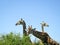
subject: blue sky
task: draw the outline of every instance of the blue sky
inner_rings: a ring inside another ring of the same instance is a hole
[[[45,32],[46,32],[51,36],[49,37],[53,37],[51,38],[59,42],[60,42],[60,38],[59,40],[60,36],[60,0],[0,0],[0,34],[6,34],[11,32],[15,33],[19,33],[19,31],[21,35],[23,31],[21,30],[23,30],[21,25],[19,26],[15,26],[15,23],[22,18],[25,20],[27,28],[29,26],[27,25],[32,25],[33,27],[34,28],[35,28],[39,31],[41,31],[41,27],[40,23],[43,21],[47,22],[49,25],[50,26],[45,28]],[[32,41],[35,40],[34,36],[31,35],[31,39]]]

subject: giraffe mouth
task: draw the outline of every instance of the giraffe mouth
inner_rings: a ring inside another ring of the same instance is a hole
[[[17,26],[19,24],[16,23],[15,25]]]

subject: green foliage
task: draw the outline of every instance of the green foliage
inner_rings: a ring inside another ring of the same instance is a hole
[[[11,34],[3,35],[0,37],[0,45],[19,45],[20,43],[21,37],[18,35],[14,35],[13,33],[9,33]]]
[[[27,44],[32,45],[44,45],[39,42],[36,43],[36,41],[34,44],[30,42],[29,38],[30,40],[30,38],[31,37],[27,36],[20,37],[20,34],[14,34],[11,32],[10,34],[2,35],[0,38],[0,45],[29,45]]]

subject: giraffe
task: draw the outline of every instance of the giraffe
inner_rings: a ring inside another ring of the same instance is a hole
[[[43,21],[41,21],[43,22],[39,24],[41,24],[42,32],[44,32],[44,27],[49,27],[49,25]]]
[[[26,25],[25,21],[21,18],[22,19],[18,21],[15,25],[17,26],[18,25],[22,25],[23,27],[23,34],[24,36],[28,36],[26,29]],[[29,37],[29,41],[32,43],[30,39]]]
[[[33,30],[32,26],[29,26],[28,29],[28,35],[31,34],[32,34],[36,37],[42,40],[42,42],[47,44],[48,45],[59,45],[56,41],[52,40],[50,36],[49,37],[48,33],[44,32],[42,36],[42,32],[36,31],[35,27]]]
[[[22,25],[23,27],[23,33],[26,37],[27,36],[26,25],[25,21],[21,18],[22,19],[18,21],[15,25],[17,26],[18,25]]]

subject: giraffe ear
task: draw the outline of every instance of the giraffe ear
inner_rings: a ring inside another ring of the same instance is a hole
[[[46,26],[49,27],[49,25]]]

